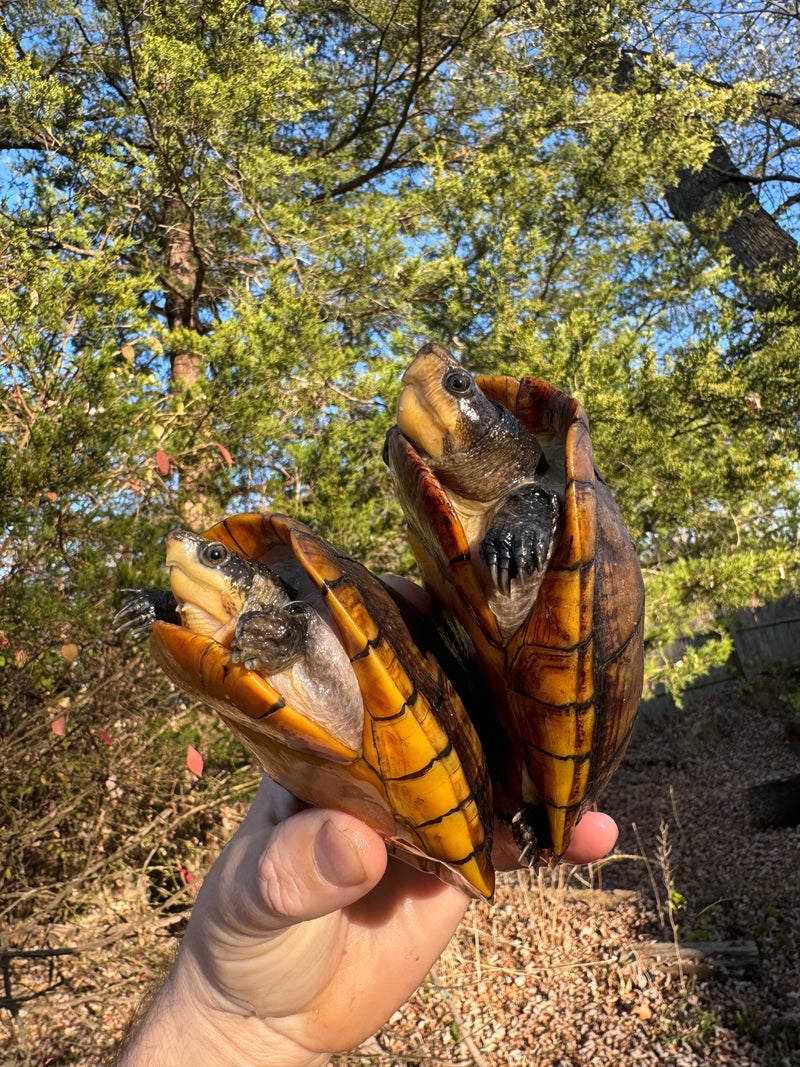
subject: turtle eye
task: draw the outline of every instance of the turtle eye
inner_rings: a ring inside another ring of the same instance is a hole
[[[474,383],[471,375],[466,371],[461,368],[454,368],[447,371],[443,380],[443,385],[446,390],[453,395],[458,396],[469,396],[474,390]]]
[[[222,544],[218,542],[211,542],[204,546],[200,552],[200,558],[202,562],[210,566],[216,567],[226,562],[230,554],[228,549]]]

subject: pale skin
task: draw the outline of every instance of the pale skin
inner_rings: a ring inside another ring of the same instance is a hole
[[[119,1067],[165,1067],[248,1064],[254,1067],[302,1067],[325,1064],[331,1053],[354,1047],[374,1033],[417,988],[448,943],[469,902],[460,891],[387,856],[381,836],[355,818],[333,810],[302,809],[290,795],[265,777],[247,816],[205,879],[173,968],[116,1061]],[[575,829],[566,861],[579,862],[600,858],[614,846],[617,828],[609,817],[590,812]]]
[[[326,1063],[332,1053],[355,1047],[376,1031],[415,991],[447,945],[469,902],[463,892],[388,856],[381,835],[352,816],[334,810],[304,809],[292,796],[265,776],[246,818],[205,879],[173,967],[142,1018],[119,1050],[116,1067],[198,1067],[248,1064],[252,1067],[313,1067]],[[564,862],[580,863],[598,860],[613,848],[618,830],[610,817],[590,811],[575,828]],[[499,870],[516,867],[518,849],[498,824],[493,858]]]

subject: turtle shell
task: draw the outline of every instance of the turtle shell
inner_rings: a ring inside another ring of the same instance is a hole
[[[306,803],[344,810],[362,819],[383,835],[392,853],[475,896],[491,897],[495,876],[490,858],[493,815],[490,783],[480,742],[460,699],[432,652],[413,638],[397,603],[384,584],[359,563],[338,551],[298,521],[275,513],[233,515],[202,535],[277,571],[296,598],[313,602],[333,626],[354,670],[364,702],[363,730],[357,747],[286,703],[268,679],[233,660],[230,649],[212,639],[167,622],[155,622],[151,632],[151,651],[166,673],[184,689],[213,706],[272,778]]]
[[[387,455],[408,524],[409,540],[429,591],[458,618],[470,637],[495,699],[493,710],[510,737],[505,766],[495,777],[495,808],[510,819],[523,801],[544,807],[549,837],[554,861],[565,852],[574,823],[591,806],[621,760],[629,739],[642,692],[644,589],[635,549],[611,492],[595,468],[589,424],[584,409],[576,400],[540,379],[479,376],[474,380],[486,397],[506,407],[537,440],[546,456],[550,478],[561,504],[554,548],[533,605],[512,633],[502,630],[487,598],[485,579],[455,502],[422,457],[396,427],[387,440]]]

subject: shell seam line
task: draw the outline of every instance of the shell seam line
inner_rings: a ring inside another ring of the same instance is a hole
[[[285,700],[281,697],[277,702],[272,705],[266,712],[256,717],[255,721],[260,721],[268,717],[286,706]]]
[[[227,518],[223,521],[223,525],[226,531],[229,535],[236,546],[239,553],[246,558],[250,558],[238,539],[233,532],[229,524],[229,520]]]
[[[471,556],[469,552],[464,552],[447,560],[447,566],[450,567],[458,563],[471,562]]]
[[[327,597],[330,592],[334,592],[343,581],[345,581],[345,575],[341,573],[338,577],[331,579],[323,579],[320,591],[323,597]]]
[[[477,802],[474,793],[470,792],[465,798],[454,807],[437,817],[418,824],[413,824],[413,828],[416,830],[441,823],[445,819],[452,815],[457,813],[463,809],[471,800]]]
[[[594,486],[597,483],[593,480],[587,480],[578,478],[573,476],[566,482],[564,491],[565,493],[569,490],[571,486],[576,485],[583,486],[588,488],[595,492]]]
[[[644,616],[644,607],[629,633],[618,647],[614,649],[611,655],[604,661],[599,664],[599,669],[602,670],[608,665],[616,661],[622,653],[632,641],[639,631],[643,628]]]
[[[526,749],[535,751],[556,760],[564,762],[572,761],[576,765],[582,764],[591,759],[592,753],[591,749],[587,752],[583,754],[559,755],[535,745],[529,742],[525,742]]]
[[[483,842],[470,852],[467,856],[462,859],[443,859],[439,861],[447,865],[462,866],[473,860],[479,855],[488,851],[488,840],[484,838]]]
[[[410,713],[410,706],[416,702],[419,694],[415,684],[414,689],[407,699],[403,703],[399,711],[386,716],[378,716],[371,712],[368,712],[373,721],[382,724],[398,720],[403,717],[406,713]]]
[[[511,687],[508,687],[507,692],[529,700],[533,700],[544,708],[548,708],[560,711],[571,709],[579,713],[587,710],[595,703],[596,697],[595,690],[587,699],[580,703],[569,701],[563,704],[553,704],[536,698],[528,692]]]
[[[373,638],[367,639],[366,643],[362,649],[350,658],[351,663],[369,656],[371,650],[376,650],[383,640],[382,630],[379,626],[377,633]]]
[[[446,747],[438,753],[425,765],[417,770],[401,776],[384,778],[385,783],[408,781],[423,777],[429,772],[435,763],[451,754],[453,750],[453,741],[449,738]]]
[[[547,571],[553,571],[557,573],[570,573],[578,571],[583,568],[587,570],[595,566],[595,555],[587,559],[580,558],[574,563],[568,566],[565,565],[553,564],[552,561],[547,565]]]
[[[362,752],[361,758],[366,766],[383,782],[385,781],[379,766],[373,765]],[[373,745],[374,743],[374,736],[373,738]]]
[[[583,802],[583,798],[579,801],[572,804],[562,805],[558,805],[546,800],[543,802],[550,808],[561,811],[569,812],[577,810],[580,808]]]
[[[533,648],[551,652],[556,652],[571,653],[579,650],[591,643],[594,638],[594,625],[592,629],[584,639],[570,646],[566,646],[560,647],[547,644],[530,641],[525,641],[515,653],[510,665],[512,668],[517,660],[524,650]],[[510,691],[521,692],[524,696],[524,691],[510,689]]]

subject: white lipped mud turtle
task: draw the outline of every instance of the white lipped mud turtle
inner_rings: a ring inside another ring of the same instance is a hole
[[[429,592],[463,625],[473,644],[480,669],[489,683],[491,708],[481,733],[489,745],[492,715],[501,721],[509,738],[493,770],[496,810],[514,823],[518,841],[532,860],[540,848],[550,848],[553,861],[564,854],[575,822],[591,806],[617,766],[627,745],[642,692],[644,591],[635,549],[611,492],[595,468],[587,415],[574,399],[536,378],[473,377],[439,344],[426,344],[404,374],[395,427],[387,435],[385,454],[407,522],[409,540]]]
[[[424,623],[363,565],[337,550],[298,521],[275,513],[230,516],[201,535],[173,530],[166,543],[172,593],[142,589],[126,603],[116,620],[132,631],[149,629],[152,654],[180,688],[213,706],[274,780],[308,804],[338,808],[361,818],[385,836],[390,852],[474,896],[491,897],[495,883],[491,855],[493,812],[490,783],[480,742],[459,696],[428,643]]]

